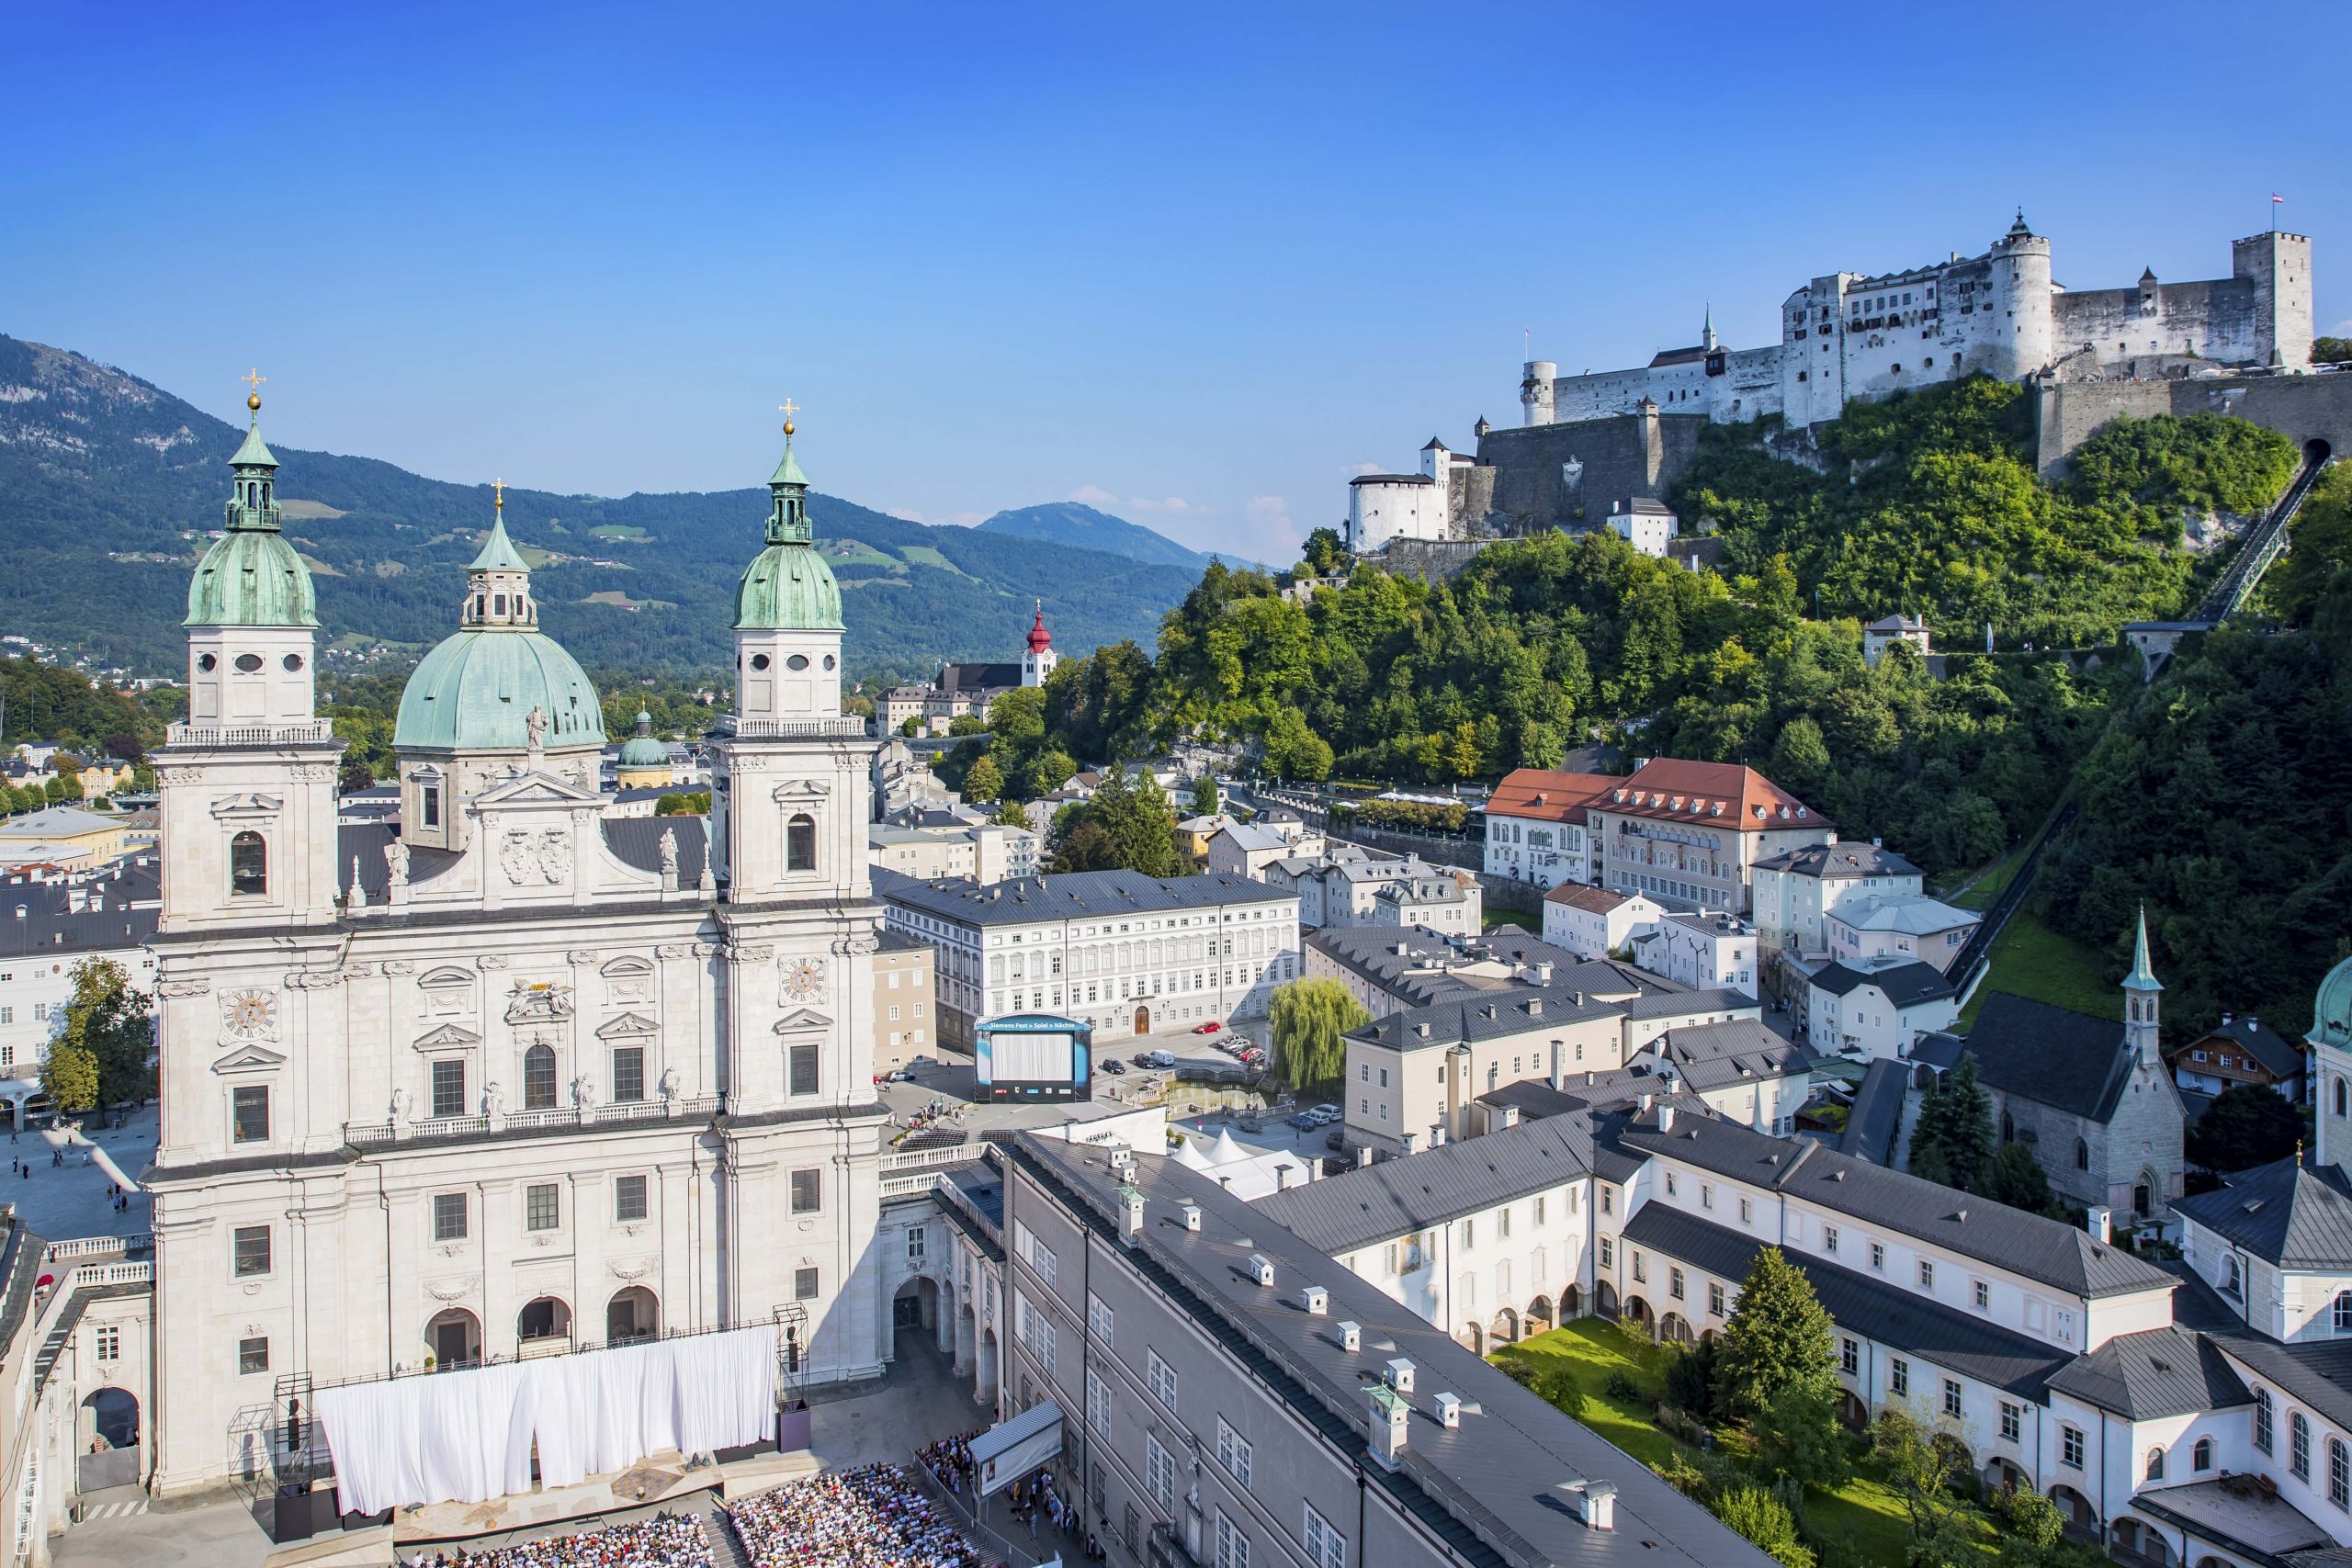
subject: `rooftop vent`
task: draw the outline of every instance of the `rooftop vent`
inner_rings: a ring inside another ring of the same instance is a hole
[[[1343,1350],[1351,1354],[1360,1352],[1362,1345],[1362,1333],[1360,1325],[1352,1321],[1341,1321],[1337,1325],[1340,1345]]]
[[[1442,1392],[1434,1396],[1441,1426],[1450,1429],[1458,1428],[1460,1425],[1461,1401],[1457,1395],[1449,1392]]]
[[[1328,1314],[1329,1292],[1325,1287],[1309,1285],[1302,1292],[1302,1304],[1309,1314],[1321,1316]]]
[[[1589,1480],[1585,1482],[1562,1483],[1560,1489],[1568,1495],[1568,1501],[1587,1528],[1598,1531],[1613,1530],[1614,1502],[1617,1489],[1613,1483],[1603,1480]]]
[[[1388,1360],[1384,1371],[1384,1382],[1401,1395],[1413,1393],[1415,1367],[1410,1359],[1400,1357]]]
[[[1198,1233],[1201,1228],[1201,1210],[1196,1201],[1186,1201],[1179,1207],[1183,1226],[1187,1231]]]
[[[1274,1281],[1274,1264],[1262,1254],[1252,1254],[1249,1264],[1250,1275],[1261,1287],[1271,1287]]]

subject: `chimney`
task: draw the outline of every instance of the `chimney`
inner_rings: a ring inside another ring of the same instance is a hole
[[[1201,1209],[1196,1201],[1185,1201],[1180,1208],[1183,1227],[1188,1231],[1197,1233],[1201,1228]]]
[[[1309,1285],[1302,1292],[1302,1305],[1310,1315],[1328,1315],[1329,1292],[1325,1287]]]
[[[1556,1092],[1564,1089],[1563,1077],[1564,1063],[1564,1042],[1555,1038],[1550,1043],[1551,1061],[1549,1078],[1550,1087]]]
[[[1382,1383],[1366,1386],[1372,1457],[1388,1470],[1396,1469],[1407,1446],[1410,1408],[1409,1402]]]
[[[1271,1287],[1274,1281],[1274,1264],[1262,1254],[1253,1254],[1250,1260],[1250,1271],[1251,1276],[1261,1287]]]
[[[1459,1428],[1461,1401],[1458,1395],[1449,1392],[1442,1392],[1433,1396],[1441,1425],[1449,1429]]]
[[[1123,1238],[1131,1246],[1138,1245],[1144,1226],[1145,1200],[1142,1192],[1131,1185],[1125,1185],[1120,1190],[1124,1204]]]
[[[1520,1122],[1520,1113],[1518,1106],[1507,1105],[1501,1108],[1501,1129],[1506,1130],[1517,1126]]]
[[[1286,1190],[1288,1178],[1292,1168],[1285,1163],[1277,1166],[1274,1170],[1278,1191]]]
[[[1569,1502],[1588,1529],[1599,1531],[1613,1530],[1614,1501],[1617,1490],[1613,1483],[1603,1480],[1589,1480],[1585,1483],[1562,1483],[1560,1490],[1569,1495]]]
[[[1344,1351],[1351,1354],[1361,1352],[1361,1325],[1352,1321],[1341,1321],[1336,1325],[1339,1333],[1340,1346]]]
[[[2220,1027],[2224,1030],[2228,1029],[2233,1023],[2233,1014],[2226,1010],[2221,1015]]]
[[[1657,1106],[1657,1127],[1661,1134],[1670,1132],[1673,1126],[1675,1109],[1670,1103],[1662,1103]]]
[[[1445,1131],[1442,1123],[1433,1123],[1430,1128],[1430,1134],[1428,1147],[1433,1149],[1442,1146],[1446,1141]]]
[[[1399,1357],[1386,1361],[1384,1371],[1384,1382],[1398,1393],[1408,1395],[1413,1392],[1415,1367],[1410,1359]]]
[[[1645,1116],[1653,1110],[1654,1094],[1645,1090],[1637,1095],[1636,1100],[1638,1114]]]
[[[2086,1229],[2101,1244],[2112,1244],[2112,1211],[2108,1205],[2091,1205],[2086,1212]]]
[[[1357,1168],[1362,1168],[1369,1166],[1373,1161],[1373,1148],[1367,1145],[1357,1149]]]
[[[1532,972],[1535,982],[1539,985],[1547,986],[1551,983],[1554,972],[1554,964],[1549,960],[1537,962],[1534,965]]]

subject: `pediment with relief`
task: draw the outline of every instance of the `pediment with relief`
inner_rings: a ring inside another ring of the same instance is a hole
[[[828,1032],[833,1027],[833,1021],[828,1016],[808,1009],[798,1009],[780,1018],[774,1027],[774,1032],[779,1034]]]
[[[499,781],[470,797],[469,804],[474,810],[554,806],[601,806],[601,799],[594,792],[582,790],[564,779],[543,773],[528,773]]]
[[[283,797],[251,792],[215,798],[209,812],[217,819],[228,819],[275,816],[283,808]]]
[[[455,1025],[444,1025],[418,1038],[413,1043],[421,1051],[470,1046],[480,1044],[481,1037],[478,1033]]]
[[[248,1044],[216,1061],[210,1069],[219,1074],[270,1070],[283,1065],[287,1059],[286,1055],[254,1045]]]
[[[649,1036],[658,1032],[657,1026],[651,1021],[635,1012],[625,1012],[598,1027],[594,1032],[599,1039],[612,1039],[620,1037]]]
[[[819,799],[831,795],[831,784],[823,780],[793,780],[778,784],[772,791],[772,798],[777,801]]]
[[[439,967],[419,977],[417,984],[424,987],[470,987],[475,983],[476,975],[473,970],[453,966]]]

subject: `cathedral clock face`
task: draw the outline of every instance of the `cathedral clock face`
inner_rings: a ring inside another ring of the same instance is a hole
[[[230,1036],[243,1040],[250,1040],[275,1034],[277,1002],[271,994],[263,990],[245,989],[229,993],[223,999],[223,1028]]]
[[[814,957],[802,957],[791,961],[784,967],[783,988],[787,998],[799,1002],[808,1002],[815,999],[822,990],[825,971],[820,961]]]

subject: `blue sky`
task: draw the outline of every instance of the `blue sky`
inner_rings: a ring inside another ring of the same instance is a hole
[[[1704,306],[1734,345],[1770,341],[1786,291],[1819,272],[1880,271],[1985,246],[2021,203],[2073,287],[2223,275],[2230,239],[2263,228],[2276,190],[2287,227],[2313,236],[2321,331],[2352,318],[2341,85],[2352,8],[2156,5],[1846,8],[1371,6],[95,6],[12,0],[0,22],[18,95],[0,158],[0,331],[89,353],[232,417],[248,363],[267,373],[275,439],[383,457],[436,477],[606,493],[752,485],[774,465],[778,401],[803,405],[802,464],[824,491],[930,521],[975,521],[1001,507],[1084,498],[1193,544],[1282,562],[1306,528],[1339,520],[1352,473],[1407,465],[1432,433],[1465,447],[1475,417],[1513,423],[1523,334],[1565,369],[1617,367],[1693,338]]]

